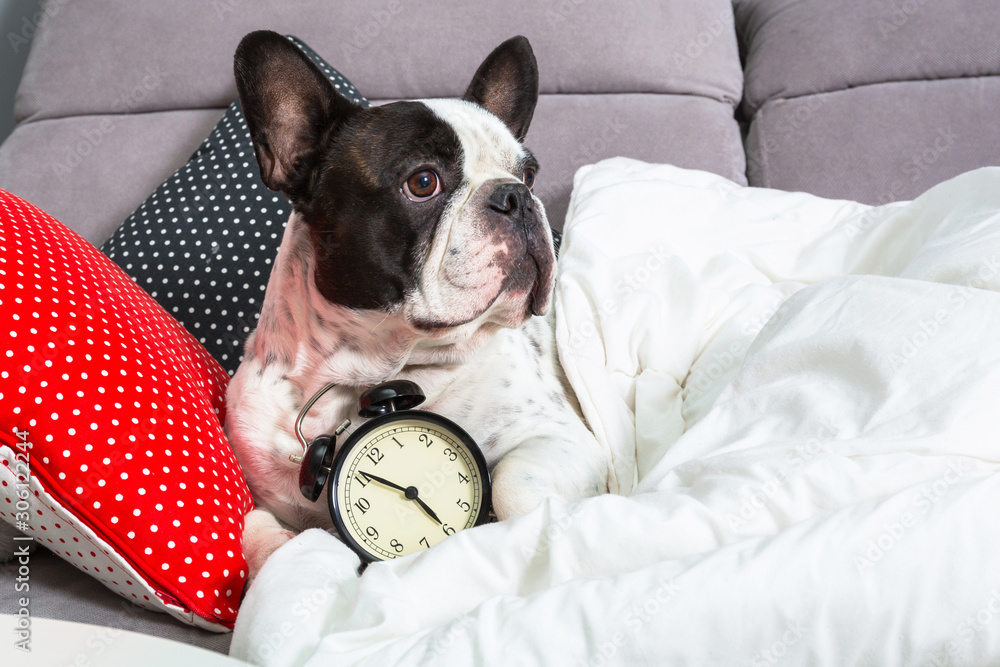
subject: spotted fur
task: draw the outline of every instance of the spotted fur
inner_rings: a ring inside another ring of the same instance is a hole
[[[245,359],[229,386],[226,430],[258,505],[281,522],[256,515],[248,520],[244,549],[255,568],[291,534],[276,531],[334,527],[324,498],[311,503],[299,492],[298,466],[290,457],[304,453],[292,427],[302,404],[330,381],[339,385],[316,403],[302,425],[307,438],[330,432],[347,417],[358,425],[357,400],[366,387],[391,379],[413,380],[428,396],[423,407],[459,423],[480,444],[492,472],[494,508],[501,519],[530,511],[548,496],[576,499],[608,491],[609,457],[585,425],[556,357],[550,301],[554,278],[554,249],[543,205],[520,181],[525,169],[537,165],[521,142],[537,96],[537,73],[527,40],[518,37],[502,45],[483,63],[465,100],[427,100],[327,117],[298,113],[287,97],[302,96],[301,81],[321,81],[300,72],[291,79],[300,87],[279,95],[280,119],[269,109],[267,91],[281,91],[281,82],[239,75],[256,70],[253,58],[284,57],[278,73],[304,67],[274,39],[256,32],[245,39],[254,42],[237,54],[238,88],[253,121],[251,131],[270,170],[282,178],[294,207],[270,279],[257,329],[247,342]],[[399,177],[425,163],[434,165],[444,181],[442,195],[430,205],[411,206],[397,191]],[[272,126],[286,127],[290,119],[317,125],[294,136],[327,137],[319,148],[304,148]],[[526,76],[530,104],[495,76]],[[342,292],[364,278],[363,295]],[[305,100],[309,109],[333,107]]]

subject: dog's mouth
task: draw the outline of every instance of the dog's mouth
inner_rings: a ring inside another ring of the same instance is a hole
[[[552,280],[552,260],[547,261],[544,254],[540,257],[528,253],[507,272],[507,278],[494,295],[468,316],[457,318],[432,318],[420,317],[411,319],[410,324],[417,330],[425,334],[441,333],[447,330],[470,324],[497,308],[488,319],[504,326],[516,327],[532,316],[541,316],[547,313],[551,302]]]
[[[527,251],[527,256],[531,261],[534,275],[528,301],[529,312],[535,316],[545,315],[549,308],[551,300],[555,267],[555,256],[551,245],[541,232],[528,236]]]
[[[536,280],[529,298],[529,312],[534,316],[538,316],[543,315],[547,312],[547,308],[543,304],[539,297],[540,281]]]
[[[543,248],[541,252],[527,252],[508,272],[508,276],[498,294],[498,298],[506,298],[508,304],[516,309],[514,319],[519,320],[510,325],[517,326],[532,316],[543,316],[548,312],[551,302],[552,288],[553,262],[550,251],[546,257],[546,252]]]
[[[547,314],[551,301],[555,263],[554,251],[543,230],[536,230],[523,236],[523,256],[510,264],[500,294],[509,294],[513,300],[523,299],[523,317],[540,316]]]
[[[536,268],[536,276],[528,300],[528,310],[532,316],[539,316],[543,315],[547,312],[550,299],[550,290],[548,285],[543,285],[542,277],[543,273],[538,261],[533,256],[533,260]]]

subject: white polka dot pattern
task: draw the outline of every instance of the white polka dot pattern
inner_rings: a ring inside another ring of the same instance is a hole
[[[117,264],[193,334],[232,376],[242,357],[243,344],[255,326],[267,281],[291,208],[284,196],[268,190],[261,180],[242,109],[236,101],[187,164],[166,181],[144,202],[100,249]],[[370,106],[351,84],[296,37],[287,37],[317,64],[341,94],[362,106]]]
[[[244,516],[253,507],[248,488],[221,428],[228,375],[197,341],[102,254],[70,230],[23,200],[0,190],[0,405],[0,519],[35,537],[38,542],[130,600],[210,629],[232,628],[247,571],[240,548]],[[28,516],[18,515],[18,482],[28,481]],[[18,466],[17,454],[26,448],[30,457],[28,470]]]
[[[36,477],[31,477],[27,485],[27,511],[35,540],[133,603],[150,610],[166,612],[185,623],[218,632],[225,632],[231,627],[199,617],[167,592],[158,590],[121,554],[108,542],[78,520],[52,496],[46,493]],[[0,488],[6,509],[0,509],[0,515],[10,514],[10,507],[19,500],[8,494],[9,489],[17,488],[19,480],[15,472],[17,465],[8,454],[8,448],[0,447]],[[236,612],[231,602],[224,603],[226,614],[235,616]]]

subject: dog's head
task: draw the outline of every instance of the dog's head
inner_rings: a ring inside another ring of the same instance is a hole
[[[551,234],[543,206],[531,191],[538,165],[523,144],[538,96],[537,66],[528,40],[519,36],[502,43],[482,63],[462,99],[398,102],[365,109],[341,96],[322,73],[299,49],[277,33],[262,31],[246,35],[235,54],[236,81],[264,184],[285,194],[308,227],[316,259],[313,280],[323,299],[348,308],[394,313],[430,337],[458,327],[483,325],[518,326],[533,314],[543,314],[549,307],[555,263]]]

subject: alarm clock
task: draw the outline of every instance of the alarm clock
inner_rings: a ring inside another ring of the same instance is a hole
[[[410,381],[395,380],[365,390],[359,400],[358,416],[370,419],[349,435],[337,451],[336,440],[351,425],[348,419],[331,434],[320,435],[307,445],[300,424],[311,406],[336,384],[327,384],[304,405],[295,422],[295,433],[307,451],[303,457],[292,457],[301,463],[299,482],[302,494],[315,503],[327,485],[329,510],[341,538],[366,562],[397,558],[429,548],[456,532],[487,522],[491,508],[491,487],[488,467],[479,446],[467,432],[447,418],[431,412],[414,409],[426,399],[419,386]]]

